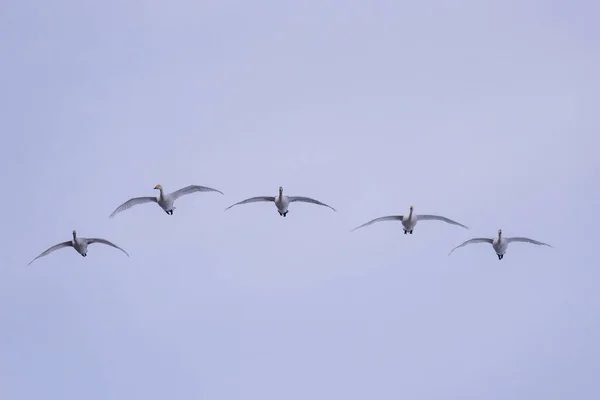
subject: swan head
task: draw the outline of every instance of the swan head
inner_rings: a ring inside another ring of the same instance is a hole
[[[161,190],[162,190],[162,186],[159,184],[154,187],[155,191],[156,189]]]
[[[75,239],[77,232],[76,234],[76,230],[74,230],[73,229],[72,234]]]
[[[413,207],[414,208],[411,204],[410,209],[410,211],[413,211]]]
[[[283,192],[283,188],[281,185],[278,190],[279,190],[279,193],[282,193]]]
[[[502,230],[500,228],[498,231],[498,235],[501,235],[502,234]]]

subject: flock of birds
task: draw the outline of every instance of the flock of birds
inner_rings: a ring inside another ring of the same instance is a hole
[[[214,192],[224,194],[219,190],[204,186],[191,185],[170,193],[165,193],[160,183],[153,188],[159,191],[157,196],[138,197],[132,198],[122,204],[111,213],[109,218],[136,205],[144,203],[156,203],[169,215],[173,215],[175,201],[181,196],[197,192]],[[333,207],[312,198],[301,196],[288,196],[283,193],[283,188],[279,187],[278,196],[259,196],[246,199],[227,207],[225,211],[237,205],[259,202],[270,202],[274,203],[280,216],[287,217],[289,205],[294,202],[304,202],[324,206],[336,211]],[[410,206],[409,215],[393,215],[376,218],[356,227],[352,231],[381,221],[397,221],[401,222],[405,234],[412,234],[418,221],[429,220],[436,220],[468,229],[469,227],[445,217],[436,215],[421,215],[413,214],[413,206]],[[497,255],[499,260],[503,259],[509,243],[520,242],[552,247],[548,244],[524,237],[503,237],[501,228],[496,238],[474,238],[466,241],[452,249],[448,255],[459,248],[472,243],[490,243]],[[88,245],[95,243],[101,243],[120,250],[129,256],[125,250],[111,242],[100,238],[88,238],[78,237],[74,229],[72,239],[52,246],[33,259],[28,265],[32,264],[35,260],[61,248],[70,247],[86,258]]]

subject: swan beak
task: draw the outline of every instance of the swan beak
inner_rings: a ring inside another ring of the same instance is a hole
[[[161,186],[162,185],[157,185],[153,188],[155,189],[159,189]]]

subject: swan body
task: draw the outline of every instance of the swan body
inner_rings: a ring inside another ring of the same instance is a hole
[[[545,246],[552,247],[551,245],[531,239],[523,237],[513,237],[507,238],[502,236],[502,231],[500,228],[498,231],[498,236],[495,238],[474,238],[466,241],[452,249],[448,255],[452,254],[455,250],[468,244],[475,243],[490,243],[497,255],[499,260],[502,260],[507,250],[509,243],[514,242],[521,242],[528,243]]]
[[[288,212],[289,204],[293,202],[302,202],[314,204],[324,206],[336,211],[333,207],[314,199],[308,197],[300,196],[288,196],[283,193],[283,189],[280,185],[278,195],[274,196],[261,196],[249,198],[234,204],[226,208],[225,211],[226,211],[235,206],[238,205],[256,202],[273,202],[277,209],[280,216],[286,217]]]
[[[151,202],[157,203],[168,215],[173,215],[173,211],[177,208],[174,205],[175,200],[182,196],[196,192],[216,192],[223,194],[221,191],[208,187],[196,185],[191,185],[170,193],[165,193],[160,183],[153,188],[160,191],[156,197],[142,197],[132,198],[122,204],[113,211],[109,217],[110,219],[120,212],[130,208],[136,205]]]
[[[72,231],[73,236],[72,240],[63,242],[53,246],[49,248],[43,252],[31,261],[28,265],[30,265],[37,259],[43,257],[56,250],[66,247],[72,247],[80,254],[84,257],[88,256],[87,255],[87,248],[89,244],[98,243],[104,244],[120,250],[126,254],[129,258],[129,254],[125,250],[109,241],[104,239],[96,238],[85,238],[77,237],[77,234],[75,230]]]
[[[282,187],[281,186],[278,195],[274,197],[274,202],[280,214],[280,215],[287,214],[290,202],[290,200],[288,196],[284,195],[282,191]]]
[[[413,235],[413,231],[418,221],[425,220],[436,220],[445,222],[454,225],[460,226],[468,230],[468,227],[455,221],[454,221],[442,216],[432,215],[419,215],[413,214],[413,206],[410,206],[410,211],[407,216],[401,215],[395,215],[387,216],[376,218],[365,223],[351,230],[354,231],[358,229],[372,224],[377,222],[388,221],[400,221],[403,227],[404,233],[405,234],[409,233]]]

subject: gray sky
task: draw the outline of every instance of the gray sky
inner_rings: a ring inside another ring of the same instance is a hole
[[[103,1],[7,1],[0,3],[0,110],[3,226],[0,259],[0,398],[7,399],[390,399],[599,399],[600,301],[595,225],[575,225],[584,219],[598,220],[600,164],[597,113],[600,57],[597,1],[456,1],[452,2],[332,1]],[[169,191],[191,184],[211,186],[226,194],[201,193],[179,198],[173,217],[149,203],[107,219],[114,208],[131,197],[156,194],[151,188],[160,183]],[[417,213],[441,214],[470,226],[470,230],[433,221],[420,222],[412,236],[403,234],[400,223],[384,222],[350,233],[350,229],[378,216],[407,213],[411,204]],[[224,208],[250,196],[275,195],[280,184],[289,195],[312,196],[339,210],[295,203],[284,220],[270,203],[243,205],[224,212]],[[449,250],[468,238],[495,235],[500,227],[507,236],[526,236],[555,245],[555,249],[513,243],[501,262],[485,243],[461,248],[448,257]],[[48,246],[69,239],[74,228],[84,237],[104,237],[127,249],[132,258],[106,246],[92,245],[85,259],[69,248],[25,265]]]

